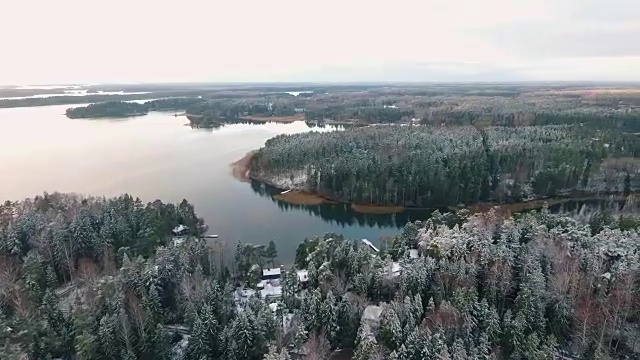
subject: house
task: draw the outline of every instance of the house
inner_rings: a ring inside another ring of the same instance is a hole
[[[263,269],[262,272],[262,280],[279,280],[281,277],[281,269],[279,268],[272,268],[268,269]]]
[[[184,236],[188,235],[188,230],[190,229],[186,226],[181,224],[177,226],[172,230],[172,234],[175,236]]]

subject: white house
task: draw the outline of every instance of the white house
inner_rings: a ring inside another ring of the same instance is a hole
[[[272,268],[268,269],[263,269],[262,272],[262,280],[276,280],[281,278],[281,269],[279,268]]]

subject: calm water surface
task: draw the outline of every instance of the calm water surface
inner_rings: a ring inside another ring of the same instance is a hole
[[[195,130],[186,125],[187,119],[167,113],[152,113],[146,116],[119,120],[70,120],[63,115],[68,105],[26,108],[0,109],[0,162],[3,170],[0,179],[0,200],[18,200],[47,192],[74,192],[88,195],[113,196],[128,193],[147,201],[158,199],[168,202],[178,202],[185,198],[195,206],[199,216],[204,218],[212,233],[217,234],[233,249],[237,241],[257,244],[275,240],[281,261],[287,263],[293,259],[296,245],[306,237],[332,232],[341,233],[350,238],[368,238],[374,240],[397,233],[397,227],[404,225],[409,216],[423,217],[427,214],[367,215],[354,214],[346,205],[302,207],[285,204],[273,200],[270,195],[276,190],[256,184],[241,183],[231,176],[229,165],[249,152],[262,146],[266,140],[278,134],[312,131],[305,123],[252,125],[246,124],[229,125],[217,130]],[[332,129],[314,129],[321,132]]]

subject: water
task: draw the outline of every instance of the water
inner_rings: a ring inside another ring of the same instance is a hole
[[[256,184],[242,183],[231,176],[229,165],[249,152],[262,146],[266,140],[278,134],[303,132],[312,130],[303,122],[284,124],[271,123],[262,125],[234,124],[215,130],[197,130],[184,125],[188,122],[184,117],[175,117],[170,113],[152,113],[146,116],[126,119],[72,120],[63,115],[67,105],[39,107],[0,109],[0,163],[3,169],[0,178],[0,200],[19,200],[47,192],[73,192],[87,195],[112,196],[128,193],[147,201],[158,199],[168,202],[178,202],[185,198],[195,206],[198,215],[204,218],[212,234],[218,234],[232,251],[238,240],[246,243],[265,244],[274,239],[278,249],[280,262],[288,263],[294,259],[296,245],[306,237],[332,232],[342,233],[349,238],[367,238],[375,241],[381,237],[394,235],[409,218],[424,218],[427,214],[369,215],[356,214],[346,205],[300,207],[275,201],[270,196],[275,190]],[[317,131],[332,131],[328,126]]]

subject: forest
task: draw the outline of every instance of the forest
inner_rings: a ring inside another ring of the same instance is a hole
[[[315,132],[278,136],[271,139],[251,158],[251,177],[285,189],[294,188],[315,192],[333,199],[361,204],[379,204],[418,207],[452,206],[482,202],[508,203],[551,197],[593,193],[628,193],[640,190],[640,167],[636,158],[640,152],[640,143],[635,135],[557,125],[525,127],[492,127],[480,128],[468,126],[448,127],[381,125],[324,133]]]
[[[124,101],[178,97],[192,99],[180,105],[180,110],[185,110],[196,127],[217,127],[249,116],[274,117],[301,114],[308,121],[318,123],[338,122],[361,125],[376,124],[418,124],[444,126],[507,126],[512,127],[542,125],[576,125],[634,133],[640,131],[640,88],[634,85],[553,83],[549,84],[529,83],[495,84],[417,84],[410,84],[329,85],[311,84],[307,86],[279,84],[220,85],[210,84],[116,86],[98,88],[102,91],[141,91],[145,94],[108,95],[92,94],[82,97],[57,96],[42,98],[0,100],[0,107],[34,106],[86,102],[109,102]]]
[[[284,271],[281,298],[268,300],[256,296],[240,297],[254,284],[261,269],[273,266],[278,256],[275,247],[238,243],[232,259],[218,247],[199,239],[206,226],[187,201],[168,205],[158,200],[147,204],[126,194],[116,198],[95,198],[53,193],[17,202],[6,202],[0,209],[0,359],[234,359],[266,360],[352,358],[357,360],[398,359],[631,359],[640,355],[639,233],[640,218],[601,210],[576,217],[542,211],[510,216],[493,211],[471,215],[466,211],[433,214],[429,220],[410,222],[378,251],[334,233],[301,240],[293,268]],[[187,241],[179,244],[171,241],[171,230],[180,223],[189,228]],[[308,269],[308,278],[302,283],[295,270]],[[638,201],[632,194],[627,202]]]

